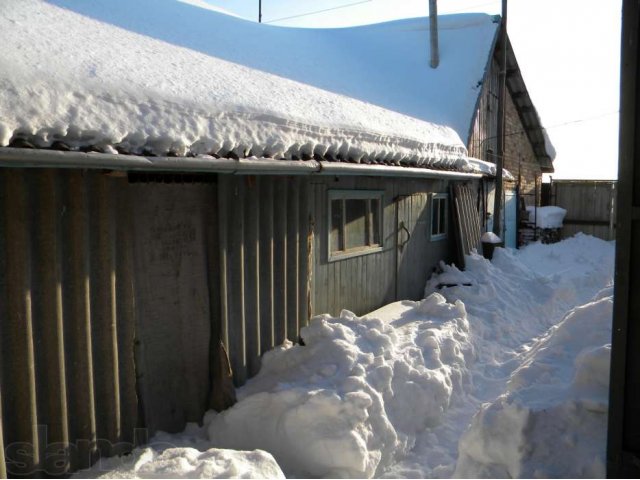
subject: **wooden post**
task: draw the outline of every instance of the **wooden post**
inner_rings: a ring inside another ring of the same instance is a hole
[[[497,236],[502,236],[501,214],[502,207],[503,183],[504,144],[505,120],[506,70],[507,40],[507,0],[502,0],[502,15],[500,45],[499,74],[499,82],[497,122],[497,146],[496,169],[496,187],[494,203],[494,208],[493,231]]]
[[[438,38],[437,15],[437,0],[429,0],[429,8],[430,30],[430,53],[431,57],[430,62],[430,66],[433,68],[437,68],[439,64]]]

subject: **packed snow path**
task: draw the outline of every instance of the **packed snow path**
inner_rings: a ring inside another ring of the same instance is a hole
[[[160,434],[153,439],[154,446],[137,450],[129,457],[105,460],[81,476],[218,476],[311,477],[603,477],[604,469],[614,245],[582,234],[556,245],[533,245],[519,251],[499,249],[491,263],[478,255],[469,256],[465,273],[443,264],[443,272],[428,281],[424,300],[397,302],[360,318],[345,310],[339,317],[319,316],[301,333],[306,346],[286,344],[266,354],[261,372],[239,391],[239,403],[221,414],[207,413],[203,428],[192,425],[181,435]],[[437,289],[442,284],[459,286]]]

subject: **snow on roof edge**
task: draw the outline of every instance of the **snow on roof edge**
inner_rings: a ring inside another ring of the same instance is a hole
[[[287,159],[316,157],[360,163],[385,163],[442,169],[466,169],[466,149],[457,134],[450,128],[423,121],[357,100],[143,36],[41,1],[21,0],[20,8],[0,11],[0,31],[6,47],[0,54],[0,58],[7,67],[0,75],[0,146],[30,144],[38,148],[54,147],[140,154],[184,156],[207,154],[217,156],[261,156]],[[75,48],[79,39],[87,46],[83,49]],[[62,25],[66,35],[58,34]],[[27,46],[23,38],[32,39]]]

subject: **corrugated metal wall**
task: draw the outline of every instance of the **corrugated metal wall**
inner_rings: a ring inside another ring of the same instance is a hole
[[[7,475],[54,475],[89,466],[99,453],[109,455],[122,452],[131,446],[137,415],[133,353],[133,290],[129,231],[127,227],[125,197],[121,193],[127,182],[97,173],[73,171],[1,169],[0,174],[2,217],[0,225],[0,313],[2,428]]]
[[[313,228],[310,222],[308,179],[298,177],[238,176],[220,175],[218,184],[220,288],[221,308],[221,336],[229,354],[236,384],[240,385],[259,370],[261,354],[288,339],[297,342],[300,328],[308,323],[310,298],[309,275],[310,256],[309,239],[313,237]]]

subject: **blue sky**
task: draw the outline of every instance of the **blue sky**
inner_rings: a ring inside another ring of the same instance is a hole
[[[597,178],[608,179],[617,177],[620,24],[621,0],[509,0],[509,33],[528,89],[557,152],[555,178]],[[262,0],[263,21],[276,25],[306,27],[341,27],[428,15],[428,0]],[[469,12],[501,13],[500,0],[438,0],[438,14]],[[258,0],[199,0],[220,7],[243,18],[258,20]]]

